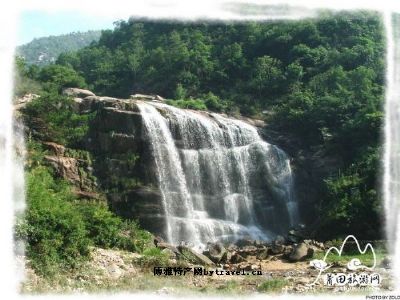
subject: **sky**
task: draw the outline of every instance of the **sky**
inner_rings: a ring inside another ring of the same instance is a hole
[[[71,32],[106,29],[113,28],[113,22],[119,18],[112,17],[91,15],[74,11],[57,11],[53,12],[39,11],[24,11],[19,16],[17,36],[17,45],[28,43],[35,38],[44,37],[52,35],[57,35],[66,34]]]
[[[227,9],[226,4],[249,2],[261,4],[285,3],[289,2],[293,4],[311,8],[323,7],[352,9],[361,7],[375,9],[392,9],[400,12],[400,0],[384,0],[380,1],[358,0],[349,1],[345,0],[326,1],[316,0],[207,0],[198,1],[178,0],[115,0],[109,1],[89,0],[32,0],[26,1],[16,0],[21,2],[16,40],[17,46],[29,42],[34,38],[55,35],[66,34],[71,32],[106,29],[113,28],[113,22],[119,19],[126,19],[130,16],[143,17],[143,16],[159,18],[183,18],[192,19],[208,17],[212,19],[241,19],[240,13]],[[389,6],[382,5],[382,1]],[[255,15],[250,18],[255,19]]]

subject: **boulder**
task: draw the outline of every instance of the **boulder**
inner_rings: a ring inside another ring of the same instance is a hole
[[[320,242],[313,240],[312,243],[313,246],[320,250],[325,250],[325,246],[323,242]]]
[[[282,245],[285,244],[285,238],[283,236],[279,235],[277,235],[273,243],[274,244],[278,245]]]
[[[306,243],[301,243],[294,247],[294,248],[292,252],[289,256],[288,259],[293,262],[301,261],[307,259],[305,258],[310,258],[313,256],[314,250],[310,247],[305,244]]]
[[[162,101],[162,102],[166,100],[166,99],[158,95],[155,95],[155,100]]]
[[[133,94],[135,95],[130,95],[130,99],[137,100],[152,100],[156,99],[156,97],[152,95],[138,94]]]
[[[295,234],[291,234],[292,231],[292,233],[294,232],[292,229],[291,232],[290,230],[287,238],[289,242],[294,243],[298,243],[303,240],[302,239],[300,236],[299,236]]]
[[[238,250],[238,246],[234,244],[229,244],[226,248],[228,252],[236,251]]]
[[[293,247],[294,246],[289,245],[285,246],[283,253],[284,256],[286,257],[290,256],[290,255],[293,251]]]
[[[260,270],[261,268],[261,266],[253,264],[248,264],[244,265],[241,265],[240,268],[245,270],[246,271],[251,271]]]
[[[258,252],[257,259],[262,260],[266,260],[269,256],[269,250],[267,249],[262,250],[259,254]]]
[[[274,245],[273,243],[270,249],[270,252],[275,255],[282,254],[284,252],[285,248],[285,246],[281,244],[274,243]]]
[[[245,257],[244,259],[240,254],[236,253],[234,253],[231,258],[230,260],[230,264],[231,263],[235,264],[240,263],[245,261]]]
[[[175,246],[164,242],[158,242],[157,244],[157,248],[163,249],[161,250],[167,249],[171,251],[176,254],[179,254],[180,252]]]
[[[252,245],[248,246],[245,246],[239,249],[240,255],[242,255],[244,257],[253,256],[257,255],[258,251],[258,248]]]
[[[177,247],[179,251],[181,257],[182,257],[188,261],[195,264],[206,265],[212,266],[214,264],[209,258],[204,255],[199,253],[192,249],[186,246],[181,245]]]
[[[239,247],[251,246],[254,245],[254,240],[248,239],[241,239],[237,241],[236,244]]]
[[[103,97],[98,97],[98,101],[104,102],[112,104],[118,101],[119,99],[114,97],[102,96]]]
[[[154,236],[153,241],[154,245],[157,246],[158,244],[159,243],[160,243],[164,242],[163,238],[159,236]]]
[[[90,91],[85,89],[75,88],[65,88],[62,92],[64,95],[71,96],[78,98],[84,98],[88,96],[95,96],[95,94],[94,93]]]
[[[215,263],[219,263],[222,259],[227,253],[227,251],[224,246],[220,243],[211,243],[210,245],[209,243],[208,251],[207,253],[209,258]]]
[[[166,254],[167,255],[169,259],[175,259],[177,258],[177,254],[175,252],[168,248],[166,248],[161,251],[161,252]]]
[[[255,246],[259,248],[263,248],[267,246],[269,246],[269,244],[267,242],[259,240],[255,240],[254,242],[254,246]]]
[[[227,251],[227,253],[226,251],[220,262],[221,263],[230,263],[234,254],[234,252]]]

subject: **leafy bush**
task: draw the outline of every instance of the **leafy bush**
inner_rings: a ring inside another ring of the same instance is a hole
[[[205,99],[204,102],[207,107],[207,109],[218,112],[221,112],[226,110],[226,106],[224,102],[216,95],[211,92],[208,93],[201,97],[204,99]]]
[[[79,114],[73,112],[73,103],[72,99],[66,96],[60,95],[55,91],[53,90],[43,94],[32,102],[28,103],[24,111],[24,116],[27,126],[40,138],[53,141],[68,146],[75,146],[79,144],[84,136],[87,134],[89,127],[89,121],[93,118],[92,114],[79,115]]]
[[[86,87],[85,79],[76,72],[73,68],[66,66],[53,64],[43,67],[40,71],[37,78],[43,85],[47,90],[56,89],[60,92],[63,88],[70,87],[78,87],[82,88]]]
[[[94,245],[105,248],[109,248],[119,246],[121,243],[122,236],[120,234],[122,226],[123,221],[118,217],[110,211],[108,210],[107,206],[99,204],[93,203],[83,204],[77,205],[77,208],[82,215],[85,223],[88,235]]]
[[[170,105],[175,106],[181,108],[187,109],[202,110],[207,110],[207,107],[203,101],[204,100],[196,99],[190,99],[188,100],[169,100],[166,102]]]
[[[87,235],[87,231],[83,220],[80,215],[76,213],[76,209],[71,202],[71,194],[67,186],[55,181],[49,171],[44,167],[37,167],[29,172],[27,178],[27,185],[28,207],[26,214],[16,230],[17,237],[24,239],[27,245],[27,253],[33,268],[41,274],[47,275],[51,275],[64,268],[74,267],[81,261],[87,258],[89,253],[89,246],[91,242]]]

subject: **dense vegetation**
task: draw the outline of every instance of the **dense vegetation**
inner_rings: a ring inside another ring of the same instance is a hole
[[[30,261],[30,265],[41,275],[50,276],[76,268],[82,263],[89,258],[89,246],[95,246],[105,248],[116,248],[142,253],[152,245],[151,234],[139,228],[136,222],[124,220],[112,213],[104,202],[95,202],[79,200],[73,192],[71,184],[57,177],[49,166],[44,163],[43,157],[46,153],[39,143],[32,141],[28,145],[29,158],[27,162],[27,198],[28,208],[24,217],[19,219],[16,229],[16,236],[26,241],[27,249],[27,255]]]
[[[74,112],[72,99],[60,93],[64,87],[85,85],[84,79],[72,69],[57,65],[50,65],[40,69],[35,66],[28,66],[22,59],[16,58],[16,75],[17,79],[15,89],[16,96],[29,92],[38,92],[40,97],[27,104],[22,113],[25,125],[30,129],[27,143],[28,153],[28,159],[26,163],[27,199],[27,209],[24,215],[19,217],[16,229],[16,237],[25,241],[27,254],[30,264],[38,274],[51,278],[58,274],[84,266],[84,262],[90,257],[90,247],[114,248],[142,253],[148,249],[152,249],[152,237],[150,233],[141,229],[134,220],[124,220],[110,211],[105,199],[101,199],[97,201],[86,201],[81,199],[73,192],[74,186],[56,175],[53,168],[45,161],[44,156],[50,154],[42,146],[41,141],[53,141],[69,147],[70,157],[74,153],[80,154],[82,148],[80,144],[87,133],[91,114],[81,115]],[[82,151],[86,156],[90,156],[88,152]],[[85,158],[77,157],[91,161],[91,157]]]
[[[17,54],[25,59],[28,64],[34,64],[43,66],[54,62],[61,53],[66,52],[75,51],[80,49],[99,39],[101,32],[99,31],[90,31],[86,32],[75,32],[57,36],[53,36],[37,38],[26,44],[17,47]]]
[[[377,190],[378,166],[380,156],[379,137],[382,120],[382,110],[384,75],[384,43],[381,19],[374,13],[359,12],[324,16],[320,19],[289,22],[225,24],[174,23],[128,20],[117,22],[114,30],[103,31],[99,41],[76,52],[60,54],[56,63],[42,67],[28,66],[21,60],[17,60],[16,95],[34,91],[42,96],[28,105],[25,110],[25,118],[34,139],[52,140],[79,149],[91,117],[72,113],[72,100],[59,94],[64,87],[87,87],[100,95],[126,97],[133,93],[159,94],[168,98],[169,103],[176,106],[252,116],[265,119],[272,128],[288,136],[293,136],[302,141],[305,151],[321,150],[338,158],[343,162],[325,179],[318,213],[321,217],[318,238],[343,237],[350,233],[362,238],[379,238],[381,202]],[[89,245],[132,249],[132,243],[118,233],[133,225],[133,235],[140,234],[134,223],[125,223],[102,206],[78,203],[65,184],[52,176],[51,171],[39,162],[28,167],[28,209],[26,221],[19,229],[20,234],[28,239],[28,253],[39,266],[56,266],[62,262],[71,265],[67,257],[86,257]],[[35,149],[30,155],[40,157],[42,150]]]

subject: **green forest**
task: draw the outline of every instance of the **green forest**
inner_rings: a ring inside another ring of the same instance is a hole
[[[38,38],[36,38],[30,42],[23,45],[18,46],[16,50],[18,56],[20,56],[24,58],[27,64],[33,64],[43,66],[54,62],[61,53],[75,51],[87,46],[94,41],[98,40],[101,34],[101,31],[90,31],[86,32],[75,32],[58,36],[53,36]]]
[[[380,239],[382,227],[380,216],[382,212],[378,178],[381,153],[380,138],[383,116],[384,68],[385,44],[382,20],[377,13],[367,12],[333,14],[327,13],[319,18],[296,21],[228,23],[204,23],[155,21],[134,19],[116,21],[114,30],[103,30],[100,39],[77,51],[60,54],[55,63],[44,66],[30,65],[19,57],[16,61],[17,76],[15,92],[18,97],[30,91],[42,95],[25,109],[25,122],[34,131],[29,150],[39,158],[30,162],[28,181],[28,219],[46,225],[46,232],[26,224],[20,228],[19,233],[35,243],[40,239],[46,240],[44,244],[36,244],[31,253],[47,249],[53,241],[47,237],[53,231],[45,217],[53,214],[48,212],[54,209],[53,226],[65,226],[65,232],[59,234],[69,238],[56,252],[44,253],[52,258],[43,263],[43,257],[35,257],[38,263],[49,264],[70,256],[75,251],[85,256],[86,246],[93,244],[135,249],[148,238],[134,222],[125,222],[102,206],[93,212],[86,206],[79,207],[79,218],[67,187],[60,185],[40,163],[43,150],[34,143],[37,139],[49,140],[77,149],[81,148],[92,116],[81,116],[70,111],[71,99],[60,94],[64,87],[88,88],[98,95],[126,98],[135,93],[160,95],[168,99],[168,103],[178,107],[212,111],[235,116],[245,116],[263,120],[274,130],[302,141],[301,147],[310,151],[317,148],[340,157],[343,163],[333,174],[323,180],[323,196],[317,209],[323,220],[315,234],[322,240],[342,238],[350,233],[364,239]],[[117,231],[131,231],[133,239],[118,237]],[[54,207],[48,203],[53,197],[58,206]],[[107,231],[101,231],[102,221]],[[99,225],[89,224],[95,219]]]

